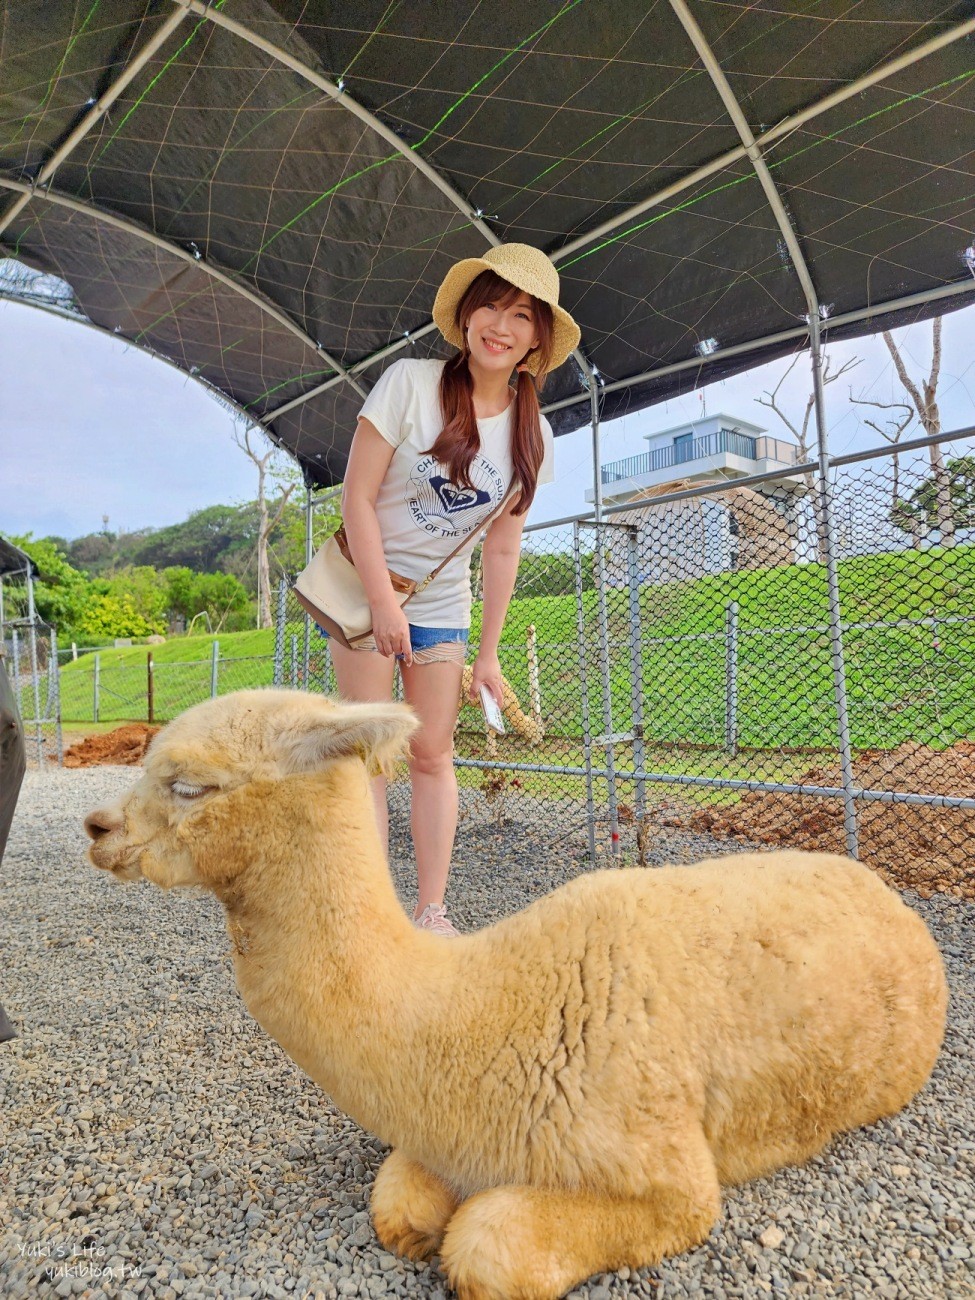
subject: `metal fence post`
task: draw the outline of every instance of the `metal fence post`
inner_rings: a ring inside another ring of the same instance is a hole
[[[55,740],[58,765],[63,767],[63,740],[61,718],[60,695],[60,674],[57,635],[56,630],[52,625],[50,639],[49,682],[48,689],[49,698],[48,703],[48,712],[53,712],[55,728]]]
[[[627,553],[630,634],[629,639],[633,757],[635,770],[642,774],[645,769],[644,718],[643,705],[642,619],[640,605],[639,529],[633,525],[628,532]],[[646,783],[641,776],[637,780],[635,790],[635,813],[638,826],[643,823],[646,813]]]
[[[33,582],[30,570],[28,570],[27,583],[29,627],[29,650],[34,710],[34,724],[38,763],[39,767],[43,772],[44,746],[41,712],[39,670],[37,648],[36,621],[36,611],[34,603]]]
[[[291,663],[290,667],[291,671],[291,683],[292,688],[297,689],[299,680],[298,669],[298,636],[292,633],[291,642]]]
[[[608,610],[606,596],[606,576],[603,549],[604,531],[614,525],[596,525],[597,541],[594,559],[594,580],[597,591],[597,608],[599,639],[599,667],[602,684],[603,724],[604,736],[602,742],[606,765],[611,845],[612,854],[617,855],[620,850],[620,842],[615,764],[615,743],[613,727],[612,692]]]
[[[305,494],[305,561],[306,565],[312,560],[314,551],[313,541],[314,503],[310,487],[306,483]],[[303,680],[305,690],[310,689],[310,658],[312,631],[312,621],[310,615],[304,610],[303,629]]]
[[[154,681],[154,670],[153,655],[151,651],[147,651],[147,720],[151,725],[155,720]]]
[[[737,756],[739,740],[738,733],[738,661],[739,639],[739,606],[737,602],[731,601],[726,608],[725,627],[725,748],[728,754],[733,757]]]
[[[219,639],[214,639],[211,648],[211,669],[210,692],[211,698],[216,698],[218,694],[219,670]]]
[[[18,632],[16,628],[11,628],[12,662],[13,667],[12,678],[12,683],[15,701],[18,712],[22,712],[20,693],[20,656]]]
[[[287,588],[285,580],[280,579],[278,589],[277,614],[275,626],[273,673],[273,685],[278,688],[284,685],[284,666]]]
[[[100,667],[100,656],[97,651],[94,655],[93,686],[93,723],[99,723]]]
[[[580,526],[578,521],[573,524],[573,566],[574,570],[581,698],[581,712],[586,793],[587,825],[590,861],[594,866],[596,859],[595,824],[595,812],[592,763],[592,739],[590,723],[585,618],[583,599],[584,589]]]
[[[822,365],[819,311],[809,313],[810,347],[818,446],[818,501],[827,580],[830,618],[830,641],[837,723],[837,733],[844,797],[846,846],[851,857],[859,857],[858,830],[848,710],[842,623],[829,473],[828,445]]]
[[[538,655],[536,625],[533,623],[528,626],[526,633],[526,648],[529,690],[530,715],[540,727],[542,723],[541,704],[540,671]]]

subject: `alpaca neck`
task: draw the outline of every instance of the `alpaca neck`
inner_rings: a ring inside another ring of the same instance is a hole
[[[398,1069],[391,1055],[406,1042],[387,1037],[391,1014],[400,1020],[412,1000],[445,996],[425,985],[424,973],[430,965],[429,945],[407,918],[396,896],[376,825],[366,772],[360,761],[334,763],[325,774],[291,779],[268,788],[251,842],[254,859],[219,895],[226,909],[228,928],[234,945],[237,982],[248,1009],[284,1050],[346,1110],[371,1130],[383,1133],[382,1099]],[[434,967],[443,960],[435,953]]]

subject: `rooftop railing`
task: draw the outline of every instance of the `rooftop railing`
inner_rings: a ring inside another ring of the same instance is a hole
[[[639,477],[724,453],[732,454],[748,461],[770,460],[785,465],[797,464],[798,460],[798,449],[794,444],[765,435],[756,437],[723,428],[714,433],[687,439],[678,439],[672,444],[604,465],[601,470],[602,483],[607,483]]]

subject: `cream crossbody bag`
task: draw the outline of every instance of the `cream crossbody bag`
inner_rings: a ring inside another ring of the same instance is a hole
[[[335,534],[328,538],[296,580],[293,588],[298,601],[315,622],[340,644],[352,649],[372,633],[372,614],[364,588],[354,565],[344,530],[342,526]],[[502,500],[481,525],[459,543],[433,570],[420,580],[411,580],[388,569],[391,584],[402,608],[418,593],[424,590],[454,558],[477,539],[509,502],[517,485],[512,483]]]

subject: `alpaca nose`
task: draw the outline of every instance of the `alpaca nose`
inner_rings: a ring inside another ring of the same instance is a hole
[[[109,833],[122,825],[122,818],[120,814],[109,808],[94,809],[84,820],[84,827],[91,840],[96,841],[104,835]]]

